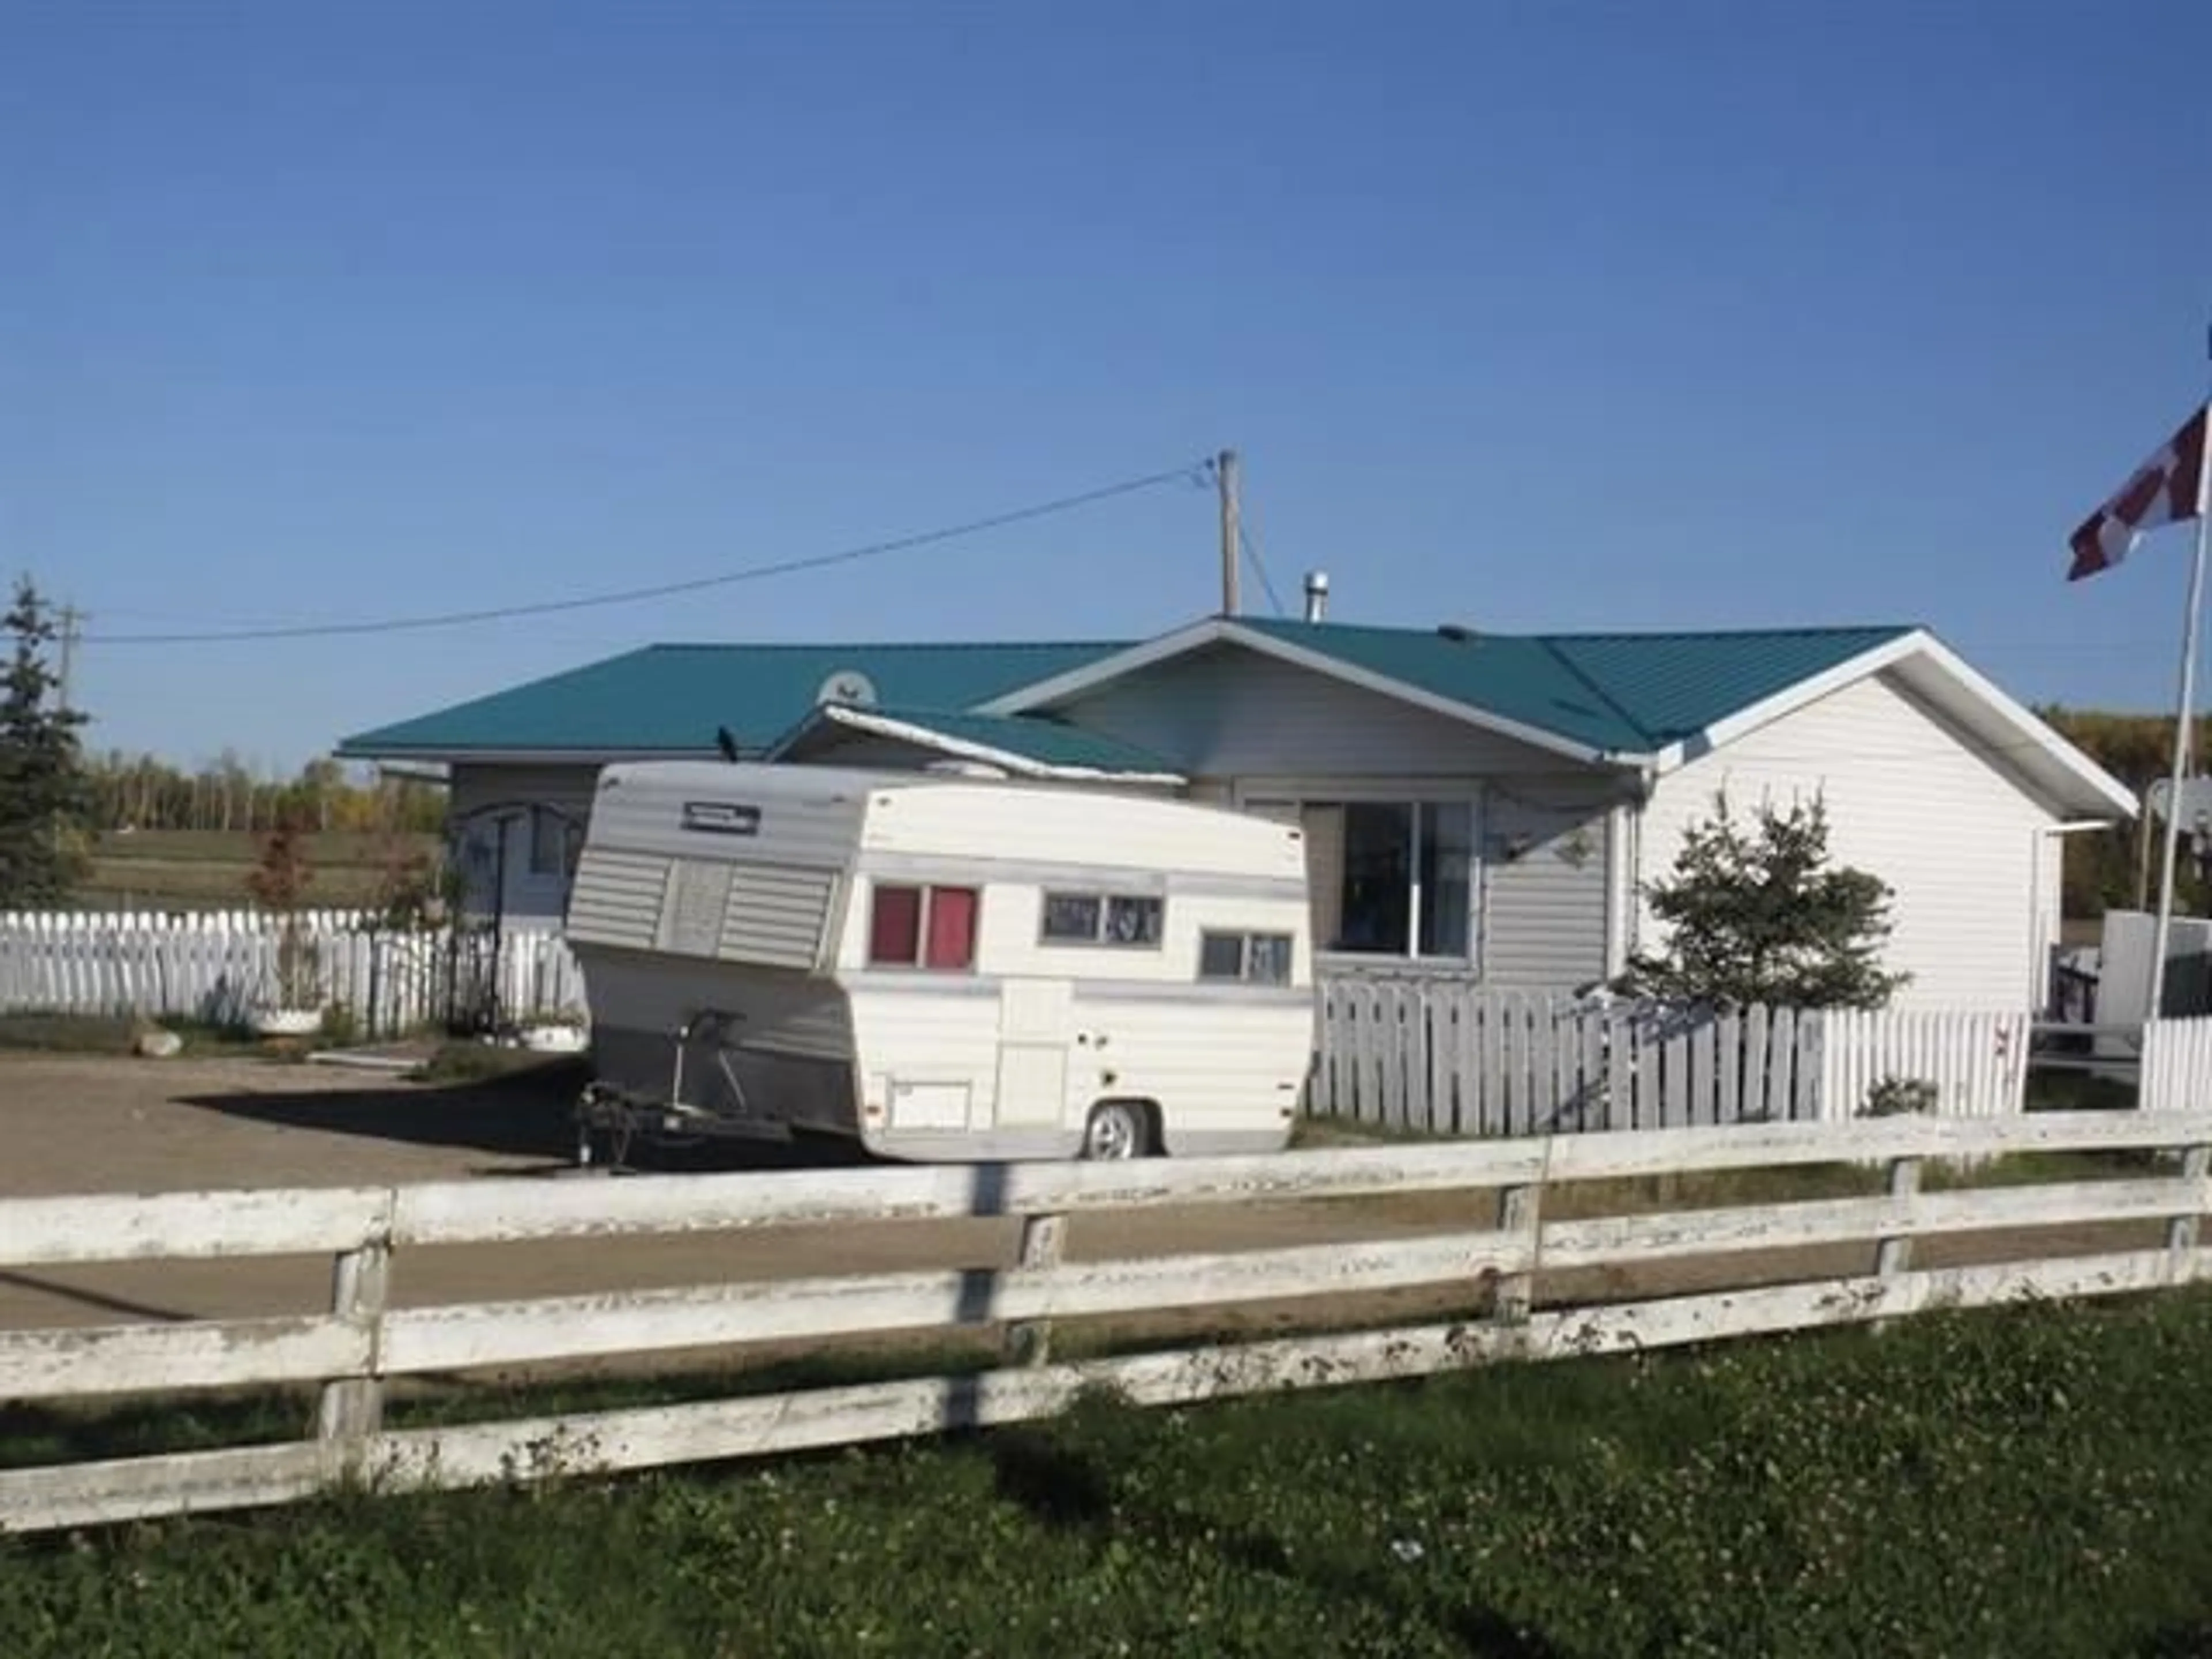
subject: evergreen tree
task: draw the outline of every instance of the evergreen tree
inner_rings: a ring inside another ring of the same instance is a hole
[[[1635,990],[1662,1000],[1731,1006],[1760,1004],[1800,1007],[1878,1008],[1908,977],[1883,970],[1880,955],[1891,933],[1889,887],[1876,877],[1854,869],[1829,867],[1827,818],[1822,803],[1793,805],[1786,812],[1762,805],[1748,829],[1731,817],[1724,795],[1711,822],[1690,826],[1671,875],[1647,889],[1652,913],[1667,929],[1663,951],[1635,958],[1630,975]]]
[[[0,688],[0,908],[43,908],[63,904],[87,866],[82,849],[92,811],[92,792],[76,734],[84,717],[58,705],[58,678],[48,664],[48,654],[59,630],[31,581],[19,580],[11,605],[0,625],[13,640],[13,653]]]

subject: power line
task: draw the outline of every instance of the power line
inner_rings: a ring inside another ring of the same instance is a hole
[[[1256,540],[1241,517],[1237,528],[1238,538],[1247,557],[1258,576],[1267,597],[1278,617],[1285,617],[1287,613],[1260,551]]]
[[[79,637],[81,645],[155,646],[265,641],[369,635],[459,626],[590,609],[669,597],[877,558],[1056,514],[1172,483],[1203,483],[1206,475],[1200,461],[957,524],[821,554],[672,582],[549,601],[416,616],[335,623],[230,627],[186,632],[125,633]]]

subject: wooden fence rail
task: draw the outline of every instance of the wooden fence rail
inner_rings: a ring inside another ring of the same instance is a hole
[[[73,1400],[150,1390],[313,1383],[320,1394],[311,1437],[293,1443],[0,1471],[0,1530],[33,1530],[289,1501],[345,1477],[395,1488],[624,1468],[836,1444],[1014,1420],[1056,1410],[1085,1384],[1106,1383],[1145,1403],[1432,1372],[1507,1355],[1541,1358],[1892,1317],[1924,1307],[2147,1290],[2196,1277],[2212,1115],[2127,1113],[1666,1129],[1128,1164],[1022,1164],[129,1196],[76,1196],[0,1201],[0,1267],[328,1254],[336,1261],[327,1313],[0,1333],[0,1398]],[[394,1258],[422,1247],[976,1217],[1022,1218],[1019,1264],[1005,1268],[933,1267],[429,1307],[391,1307],[385,1296]],[[385,1384],[411,1374],[788,1340],[1002,1328],[1012,1363],[988,1373],[449,1428],[391,1431],[380,1422]],[[1428,1235],[1319,1239],[1267,1249],[1102,1261],[1063,1259],[1060,1237],[1078,1213],[1462,1192],[1504,1194],[1495,1221]],[[1454,1286],[1489,1308],[1450,1322],[1180,1349],[1073,1364],[1048,1362],[1052,1320],[1398,1291]],[[1884,1195],[1547,1220],[1544,1200],[1563,1182],[1869,1160],[1891,1170]],[[1541,1273],[1700,1255],[1765,1264],[1773,1250],[1810,1245],[1866,1247],[1862,1271],[1792,1283],[1539,1310],[1530,1291]],[[1912,1242],[1944,1234],[2121,1223],[2164,1224],[2157,1248],[2092,1249],[1987,1266],[1915,1269]],[[2031,1152],[2161,1153],[2116,1178],[1923,1193],[1921,1164]]]

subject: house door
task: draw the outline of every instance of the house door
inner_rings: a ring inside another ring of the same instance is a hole
[[[998,1127],[1060,1126],[1066,1113],[1067,1054],[1072,1026],[1073,988],[1069,981],[1050,979],[1007,979],[1001,987],[995,1120]]]

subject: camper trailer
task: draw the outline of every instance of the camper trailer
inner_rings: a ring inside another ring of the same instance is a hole
[[[1151,795],[918,772],[863,772],[812,766],[665,762],[610,766],[601,775],[566,921],[593,1015],[594,1079],[580,1109],[580,1158],[621,1153],[628,1139],[823,1131],[900,1159],[964,1160],[1271,1152],[1285,1145],[1313,1054],[1314,1006],[1304,846],[1294,826]]]

